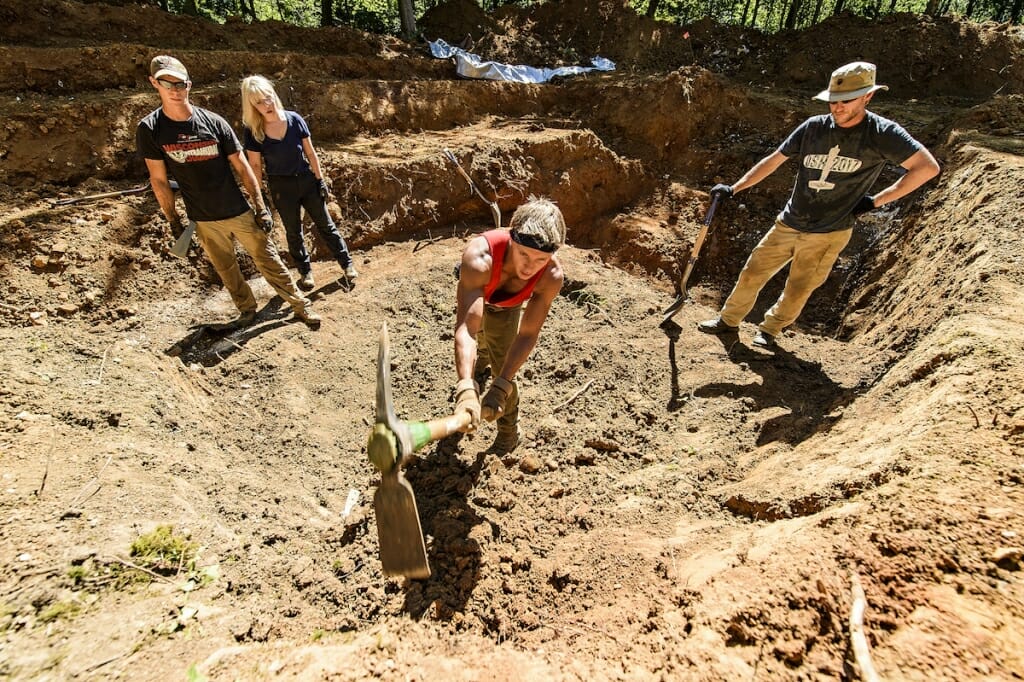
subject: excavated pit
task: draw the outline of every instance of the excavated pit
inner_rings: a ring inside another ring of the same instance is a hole
[[[829,279],[773,355],[748,346],[749,324],[736,344],[697,334],[693,324],[713,314],[789,189],[788,168],[721,209],[691,279],[691,299],[668,332],[657,327],[707,208],[707,187],[737,177],[816,107],[805,96],[746,88],[696,64],[653,75],[622,73],[536,86],[462,81],[397,42],[361,37],[347,55],[281,26],[212,28],[174,18],[204,44],[181,53],[199,82],[194,100],[237,121],[237,79],[252,70],[274,76],[288,105],[307,116],[337,197],[336,214],[362,274],[351,288],[314,239],[315,304],[326,320],[318,333],[295,323],[262,280],[252,280],[261,304],[257,325],[225,336],[199,332],[234,313],[230,300],[196,248],[185,262],[168,256],[170,236],[149,193],[58,207],[51,200],[129,187],[144,179],[133,151],[134,123],[156,103],[141,77],[158,40],[141,28],[129,46],[91,40],[83,54],[59,20],[44,45],[24,40],[4,50],[0,184],[4,425],[0,629],[10,677],[136,677],[144,670],[194,671],[214,679],[277,674],[304,679],[493,679],[625,679],[850,678],[848,649],[849,571],[867,583],[876,667],[893,677],[942,673],[949,679],[982,679],[993,670],[1024,674],[1015,634],[1024,622],[1019,565],[1011,550],[1024,513],[1021,296],[1024,262],[1016,216],[1022,201],[1020,94],[952,106],[878,101],[940,155],[945,174],[924,191],[867,221]],[[447,147],[507,218],[530,193],[554,197],[571,225],[563,259],[569,279],[521,376],[526,438],[516,453],[500,458],[486,452],[493,429],[433,444],[405,470],[417,494],[433,575],[428,581],[401,581],[381,576],[371,498],[378,480],[362,448],[373,418],[377,330],[389,324],[396,409],[404,420],[438,416],[451,410],[454,267],[467,237],[489,227],[490,213],[440,153]],[[134,538],[164,522],[188,533],[218,577],[190,588],[188,569],[151,582],[124,586],[113,579]],[[124,10],[150,22],[152,9],[42,2],[49,12],[122,31]],[[778,280],[764,292],[752,319],[777,295]],[[270,36],[275,50],[245,52]]]

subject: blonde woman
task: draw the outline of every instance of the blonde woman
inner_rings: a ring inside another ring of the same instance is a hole
[[[289,252],[299,271],[299,287],[308,291],[315,287],[309,255],[304,243],[301,221],[301,208],[311,218],[350,281],[358,276],[346,244],[326,209],[329,190],[305,120],[297,112],[285,110],[271,82],[263,76],[254,75],[244,78],[241,85],[244,131],[244,146],[249,163],[259,179],[265,166],[271,199],[285,227]]]

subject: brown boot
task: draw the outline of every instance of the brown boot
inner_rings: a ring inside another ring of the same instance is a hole
[[[500,455],[512,452],[519,445],[521,434],[518,425],[507,428],[499,426],[498,433],[490,449],[492,453]]]
[[[295,317],[303,321],[310,327],[315,329],[319,328],[322,320],[321,316],[307,306],[307,307],[300,309],[298,308],[294,310]]]

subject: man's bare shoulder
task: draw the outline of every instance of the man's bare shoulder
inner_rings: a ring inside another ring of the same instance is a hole
[[[489,274],[493,263],[489,245],[486,239],[481,235],[470,240],[465,249],[462,256],[462,271],[465,272],[485,273]]]

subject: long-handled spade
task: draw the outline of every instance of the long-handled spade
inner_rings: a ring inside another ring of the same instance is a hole
[[[501,213],[497,203],[488,199],[483,195],[467,172],[462,168],[454,154],[449,149],[444,149],[443,152],[446,157],[456,168],[460,174],[468,183],[471,190],[474,193],[489,206],[495,225],[495,229],[501,229]]]
[[[663,326],[670,322],[677,312],[681,309],[687,298],[687,283],[698,256],[700,250],[704,242],[715,212],[719,198],[717,193],[713,198],[706,215],[703,225],[696,238],[688,261],[685,267],[680,283],[680,294],[676,299],[664,312],[664,316],[661,325]]]
[[[376,412],[375,423],[367,442],[368,458],[382,474],[381,482],[374,496],[374,506],[380,545],[382,568],[385,575],[400,576],[417,579],[427,578],[431,574],[413,490],[401,471],[405,459],[428,443],[445,437],[466,427],[472,418],[466,412],[425,422],[407,422],[399,420],[395,414],[390,383],[390,344],[386,322],[380,331],[376,393]]]

